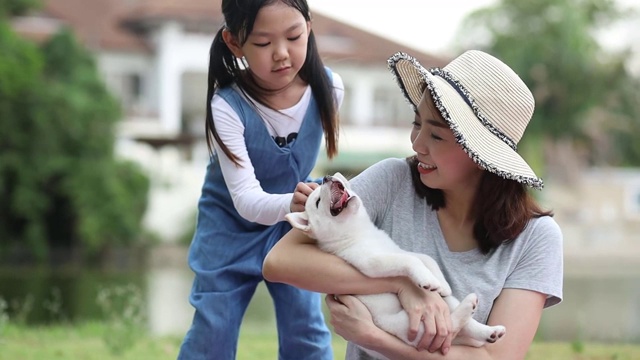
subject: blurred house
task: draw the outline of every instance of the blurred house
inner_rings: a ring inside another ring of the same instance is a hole
[[[193,227],[194,215],[208,157],[205,140],[204,125],[209,49],[214,35],[223,23],[219,0],[66,0],[44,0],[42,10],[14,20],[14,28],[24,35],[39,41],[63,27],[70,27],[78,37],[95,55],[99,70],[109,88],[121,101],[125,115],[119,126],[117,150],[120,156],[136,160],[147,170],[153,181],[146,226],[166,241],[172,241]],[[345,98],[341,110],[342,130],[340,138],[340,155],[330,162],[322,156],[317,167],[318,174],[338,170],[354,175],[375,161],[388,156],[405,156],[412,153],[408,137],[413,116],[386,67],[386,61],[395,51],[405,51],[412,54],[426,66],[443,66],[445,60],[374,35],[319,14],[314,14],[312,26],[325,64],[341,75],[345,85]]]
[[[566,268],[576,272],[583,271],[590,272],[602,270],[603,265],[609,268],[615,267],[619,270],[625,270],[627,266],[633,268],[634,274],[638,272],[638,261],[640,253],[640,242],[637,237],[640,232],[640,169],[626,168],[600,168],[581,169],[568,181],[556,181],[544,191],[544,204],[554,210],[556,221],[561,224],[564,237]]]

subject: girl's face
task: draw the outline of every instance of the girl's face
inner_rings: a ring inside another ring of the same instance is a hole
[[[465,189],[465,191],[477,188],[483,171],[472,160],[457,142],[452,131],[436,108],[427,88],[418,106],[411,134],[411,140],[419,162],[418,169],[422,183],[430,188],[444,190]]]
[[[311,30],[311,25],[298,10],[281,2],[276,2],[260,9],[255,20],[252,31],[248,36],[245,42],[241,45],[237,38],[228,39],[231,34],[227,34],[225,41],[236,57],[244,56],[255,79],[261,87],[276,91],[285,88],[295,80],[306,59],[308,37]]]

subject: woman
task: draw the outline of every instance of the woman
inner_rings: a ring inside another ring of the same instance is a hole
[[[349,341],[383,354],[391,359],[523,359],[534,337],[544,308],[560,303],[562,295],[562,233],[549,212],[541,209],[528,192],[527,187],[542,189],[543,183],[516,151],[516,146],[533,114],[534,100],[530,91],[514,71],[495,57],[480,51],[467,51],[442,69],[425,69],[409,55],[398,53],[389,60],[389,65],[404,95],[416,112],[411,140],[416,154],[408,159],[388,159],[375,164],[350,181],[353,189],[362,199],[372,220],[406,250],[425,253],[435,258],[452,288],[454,297],[462,298],[471,291],[479,295],[479,304],[473,318],[483,323],[506,326],[507,334],[499,342],[481,347],[451,346],[452,334],[448,308],[437,294],[419,289],[405,278],[370,279],[336,257],[319,251],[311,240],[295,229],[289,232],[269,253],[262,268],[266,279],[329,294],[364,294],[384,292],[396,292],[411,320],[410,338],[414,338],[421,321],[427,330],[416,349],[374,326],[367,308],[350,295],[330,295],[326,298],[335,331]],[[346,359],[367,359],[366,354],[349,343]]]

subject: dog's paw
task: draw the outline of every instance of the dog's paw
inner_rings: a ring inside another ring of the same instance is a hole
[[[474,293],[470,293],[462,300],[459,306],[463,309],[467,309],[466,311],[473,315],[478,305],[478,298],[476,294]]]
[[[440,283],[436,280],[432,281],[426,281],[416,282],[416,285],[426,290],[433,291],[440,291],[441,287]]]
[[[446,282],[442,284],[438,290],[439,294],[443,297],[450,296],[452,295],[452,291],[448,283],[447,284]]]
[[[474,292],[466,296],[451,313],[451,318],[454,329],[460,329],[465,326],[472,317],[476,310],[478,302],[478,297]],[[482,339],[485,334],[483,334],[478,338]],[[486,334],[487,338],[491,334]]]
[[[506,333],[506,328],[503,326],[499,325],[497,326],[493,326],[491,327],[492,331],[486,340],[489,343],[494,343],[503,337]]]
[[[442,287],[440,281],[436,277],[429,273],[425,273],[423,274],[414,274],[412,277],[414,282],[417,286],[426,290],[433,291],[440,291],[441,287]]]

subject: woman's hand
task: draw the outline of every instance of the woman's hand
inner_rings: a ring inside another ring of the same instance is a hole
[[[413,340],[417,335],[422,323],[425,330],[423,335],[417,346],[418,351],[425,349],[430,352],[434,352],[438,350],[445,356],[451,347],[451,342],[455,334],[452,333],[452,324],[450,316],[450,310],[447,304],[436,291],[430,291],[419,288],[412,283],[407,279],[400,288],[397,293],[399,299],[403,307],[409,316],[410,327],[408,336],[409,340]]]
[[[363,303],[355,297],[350,295],[335,295],[329,294],[325,296],[325,301],[330,312],[330,322],[333,327],[335,332],[346,340],[368,348],[371,343],[375,341],[373,334],[377,331],[381,331],[373,322],[372,317],[369,311]]]
[[[305,209],[305,204],[308,197],[311,193],[315,189],[320,185],[314,182],[307,183],[299,182],[296,186],[292,199],[290,207],[290,212],[303,212]]]

